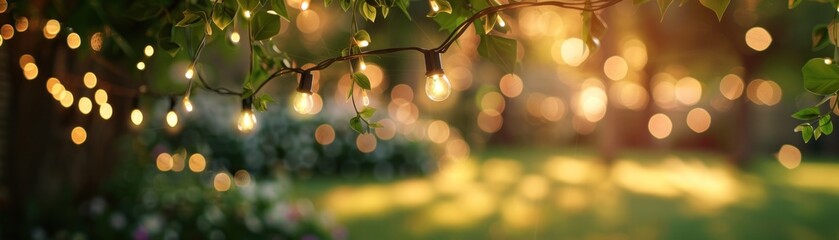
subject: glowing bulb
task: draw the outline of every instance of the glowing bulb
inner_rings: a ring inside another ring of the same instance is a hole
[[[130,116],[132,122],[135,126],[139,126],[142,122],[143,120],[143,116],[142,112],[138,109],[133,109]]]
[[[440,9],[439,5],[435,0],[431,0],[429,1],[431,8],[431,10],[434,12],[438,12]]]
[[[425,90],[427,95],[431,100],[439,102],[445,100],[450,95],[451,91],[451,84],[446,75],[444,74],[434,74],[427,77]]]
[[[293,106],[295,111],[301,114],[306,114],[310,113],[313,108],[314,104],[313,99],[311,93],[308,93],[298,92],[295,97]]]
[[[240,39],[240,36],[238,32],[234,31],[233,31],[230,36],[230,41],[235,44],[239,43]]]
[[[244,16],[247,20],[248,19],[251,17],[251,12],[249,10],[245,10],[247,11],[244,11]]]
[[[832,64],[832,60],[829,58],[824,58],[824,62],[827,66],[828,65]]]
[[[360,40],[362,41],[358,41],[359,48],[360,47],[365,47],[369,46],[369,41],[365,40]]]
[[[304,11],[308,9],[309,8],[309,4],[310,4],[309,0],[302,0],[301,3],[301,9]]]
[[[364,106],[369,106],[370,102],[370,100],[366,91],[362,90],[362,102]]]
[[[245,109],[247,110],[243,110],[238,122],[238,128],[241,132],[245,133],[249,133],[254,129],[257,122],[255,115],[250,109]]]
[[[192,79],[194,75],[194,71],[192,67],[191,67],[186,71],[184,76],[188,79]]]
[[[145,56],[150,57],[154,54],[154,49],[151,45],[147,45],[144,49],[144,52]]]
[[[136,67],[137,69],[142,71],[142,70],[146,69],[144,68],[146,67],[144,62],[141,61],[137,63]]]
[[[167,114],[166,116],[166,120],[167,124],[171,127],[175,127],[176,126],[178,122],[178,118],[177,114],[173,111],[170,110]]]
[[[187,96],[183,98],[183,105],[186,111],[188,112],[192,112],[193,110],[193,105],[192,105],[190,100],[188,96]]]
[[[366,70],[367,66],[364,60],[362,59],[364,58],[360,58],[359,61],[359,69],[363,71]]]
[[[496,15],[497,21],[499,26],[503,28],[504,27],[506,26],[506,23],[501,16],[502,15]]]

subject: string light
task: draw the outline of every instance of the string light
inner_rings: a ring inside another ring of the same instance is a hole
[[[137,63],[136,68],[141,71],[145,69],[145,67],[146,67],[144,62],[142,61],[141,61]]]
[[[358,46],[361,47],[365,47],[369,46],[369,41],[367,40],[362,40],[358,41]]]
[[[506,26],[506,23],[500,14],[498,15],[496,15],[498,25],[503,28],[504,27]]]
[[[301,3],[301,9],[304,11],[308,10],[310,4],[310,0],[302,0]]]
[[[832,59],[828,58],[824,58],[824,63],[827,65],[829,65],[833,63]]]
[[[186,95],[182,100],[184,108],[187,112],[192,112],[193,110],[193,106],[190,100],[189,95]]]
[[[251,11],[247,10],[245,10],[244,12],[244,16],[247,20],[248,19],[251,17]]]
[[[133,102],[134,108],[131,113],[130,116],[131,121],[135,126],[139,126],[143,121],[143,114],[141,110],[139,108],[139,98],[135,97]]]
[[[230,35],[230,41],[235,44],[238,44],[240,40],[240,35],[237,31],[233,31]]]
[[[257,122],[255,115],[252,110],[252,106],[253,98],[249,97],[242,100],[242,109],[241,114],[239,118],[237,127],[241,132],[246,133],[250,133],[254,129]]]
[[[48,20],[43,29],[43,33],[46,39],[51,39],[55,38],[60,31],[60,22],[54,19],[49,19],[51,20]]]
[[[79,145],[83,144],[86,140],[87,136],[86,130],[82,127],[80,126],[76,126],[78,127],[73,128],[71,132],[71,139],[74,144]]]
[[[439,102],[447,99],[451,92],[451,83],[443,71],[440,57],[440,53],[430,51],[425,53],[426,71],[426,81],[425,90],[427,95],[431,100]]]
[[[369,106],[370,102],[370,100],[368,96],[367,91],[363,90],[362,91],[362,102],[364,106]]]
[[[194,68],[191,64],[190,66],[187,70],[184,75],[186,78],[191,80],[193,78],[194,74]]]
[[[151,57],[154,53],[154,49],[151,45],[147,45],[144,49],[144,53],[146,57]]]
[[[170,108],[166,116],[166,122],[168,126],[173,128],[177,125],[178,121],[178,117],[174,110],[175,102],[174,98],[170,100]]]
[[[4,40],[8,40],[12,38],[13,38],[14,34],[14,27],[13,27],[9,24],[5,24],[1,27],[0,28],[0,34]]]
[[[438,12],[440,9],[440,7],[436,0],[429,0],[429,2],[432,12]]]
[[[305,71],[300,74],[300,79],[296,95],[293,102],[293,107],[295,111],[301,114],[309,114],[312,110],[314,105],[311,88],[312,88],[312,81],[313,77],[310,71]]]

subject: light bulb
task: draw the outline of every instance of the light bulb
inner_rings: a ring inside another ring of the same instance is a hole
[[[444,74],[434,74],[427,77],[425,90],[427,95],[431,100],[439,102],[445,100],[451,93],[451,84],[446,75]]]
[[[439,5],[435,0],[431,0],[429,1],[431,8],[431,10],[434,12],[438,12],[440,9]]]
[[[144,53],[146,57],[151,57],[154,53],[154,49],[151,45],[147,45],[144,49]]]
[[[365,47],[369,46],[369,41],[365,40],[360,40],[362,41],[358,41],[359,48],[360,47]]]
[[[141,124],[143,120],[143,116],[142,111],[141,111],[138,109],[133,109],[130,116],[132,122],[135,126],[139,126]]]
[[[248,19],[251,17],[251,12],[249,10],[245,10],[247,11],[244,11],[244,16],[247,20]]]
[[[237,126],[240,131],[244,133],[249,133],[254,129],[257,122],[255,115],[250,109],[245,109],[239,117],[238,126]]]
[[[192,112],[193,110],[193,106],[188,96],[185,96],[183,99],[183,105],[186,111],[188,112]]]
[[[194,75],[194,71],[192,67],[188,68],[184,75],[187,79],[192,79]]]
[[[301,9],[304,11],[308,9],[309,8],[310,0],[302,0],[301,3]]]
[[[238,32],[235,31],[231,33],[230,37],[230,41],[235,44],[239,43],[240,39],[240,36]]]
[[[314,105],[313,100],[311,93],[299,92],[298,92],[295,97],[293,102],[293,106],[295,111],[301,114],[306,114],[310,113],[313,108]]]
[[[367,67],[365,62],[363,58],[359,58],[359,69],[362,71],[366,70],[366,66]]]
[[[167,113],[166,117],[166,121],[167,123],[170,127],[174,127],[177,125],[178,121],[178,117],[176,113],[172,110],[171,110]]]
[[[504,27],[506,26],[506,23],[501,16],[502,15],[496,15],[497,19],[498,25],[503,28]]]
[[[142,70],[146,69],[144,68],[146,67],[144,62],[141,61],[137,63],[136,67],[137,69],[142,71]]]
[[[366,91],[362,90],[362,102],[364,106],[369,106],[370,102],[370,100]]]
[[[829,58],[824,58],[824,62],[827,66],[828,65],[832,64],[832,60]]]

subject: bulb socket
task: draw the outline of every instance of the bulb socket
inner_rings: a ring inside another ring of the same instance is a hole
[[[441,58],[441,54],[433,51],[429,51],[424,53],[425,58],[426,72],[426,76],[431,76],[437,74],[444,74],[444,72],[442,66]]]
[[[176,101],[175,97],[170,97],[170,106],[169,110],[172,111],[174,111],[176,104],[177,101]]]
[[[249,96],[251,97],[243,98],[242,101],[242,110],[251,110],[252,108],[253,100],[253,96]]]
[[[298,92],[305,93],[312,93],[312,86],[313,76],[310,71],[304,71],[300,73],[300,78],[298,88],[296,89]]]

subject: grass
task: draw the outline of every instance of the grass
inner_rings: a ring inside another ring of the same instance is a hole
[[[671,153],[632,152],[621,156],[609,167],[599,163],[593,151],[582,150],[520,149],[496,149],[474,155],[472,160],[465,160],[442,166],[441,171],[431,176],[382,182],[364,178],[354,179],[328,179],[318,178],[296,182],[293,193],[296,197],[312,199],[319,210],[326,212],[346,228],[351,239],[835,239],[839,238],[839,223],[835,219],[839,212],[839,190],[839,165],[824,161],[806,162],[794,170],[786,170],[769,157],[757,159],[756,164],[747,170],[734,169],[723,163],[723,156],[701,152]]]

